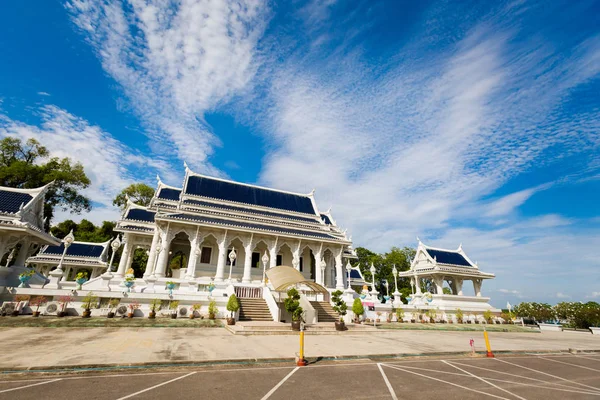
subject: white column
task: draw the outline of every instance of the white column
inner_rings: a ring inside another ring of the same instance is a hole
[[[126,241],[121,257],[117,271],[115,274],[115,277],[122,277],[125,275],[126,271],[129,267],[130,254],[132,251],[133,244],[129,234],[125,233],[124,240]]]
[[[269,268],[273,268],[277,266],[277,240],[275,240],[275,242],[273,244],[269,249],[269,254],[270,258],[269,263]]]
[[[199,238],[196,236],[191,242],[190,252],[187,269],[186,278],[191,279],[195,279],[195,273],[199,252],[197,240]]]
[[[481,292],[482,280],[480,279],[473,279],[472,281],[473,283],[475,294],[477,297],[481,297],[482,296]]]
[[[156,261],[156,249],[159,243],[159,238],[160,236],[158,228],[156,226],[149,254],[148,259],[144,273],[144,279],[152,274],[152,270]]]
[[[455,282],[456,292],[457,295],[462,296],[463,296],[463,279],[459,278],[454,278]]]
[[[224,273],[226,261],[227,253],[226,238],[225,234],[223,238],[218,244],[218,249],[219,253],[218,256],[216,273],[215,278],[215,282],[222,282],[224,278]]]
[[[251,239],[247,246],[244,247],[245,253],[244,265],[244,269],[242,281],[244,283],[250,283],[251,281],[252,256],[253,244]]]
[[[324,285],[322,278],[323,275],[321,269],[321,265],[322,255],[320,251],[315,253],[314,252],[315,264],[315,281],[317,284]]]
[[[342,262],[342,257],[343,249],[340,249],[339,253],[335,255],[335,262],[336,284],[336,289],[343,290],[345,289],[344,284],[344,270]]]
[[[18,253],[17,257],[15,261],[14,266],[24,266],[26,261],[27,260],[30,246],[30,240],[28,239],[24,239],[21,244],[21,247]]]
[[[422,294],[421,289],[421,284],[419,276],[414,278],[415,282],[415,293],[418,294]]]
[[[433,279],[434,282],[436,286],[436,293],[440,295],[443,294],[443,278],[438,276],[434,276]]]
[[[164,277],[167,265],[168,259],[169,254],[168,253],[170,243],[167,243],[167,235],[165,234],[162,239],[161,245],[161,249],[160,253],[158,257],[156,268],[153,274],[157,277]]]

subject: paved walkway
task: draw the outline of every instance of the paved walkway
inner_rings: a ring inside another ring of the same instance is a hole
[[[292,358],[298,350],[298,338],[294,336],[235,336],[220,328],[202,329],[180,328],[11,328],[0,331],[0,369],[82,365],[104,365],[173,362],[269,358]],[[469,351],[469,339],[474,338],[477,351],[485,350],[482,332],[391,331],[380,331],[362,334],[306,336],[306,353],[308,357],[325,356],[346,356],[388,354],[413,354]],[[493,351],[565,351],[571,348],[586,350],[600,350],[600,337],[586,333],[566,332],[547,332],[543,333],[489,333]]]
[[[299,368],[292,365],[245,368],[202,368],[192,367],[168,369],[160,372],[140,371],[115,374],[81,373],[50,376],[29,375],[0,379],[0,400],[35,400],[42,399],[79,400],[83,397],[98,400],[153,399],[208,399],[281,400],[304,398],[316,400],[409,399],[413,398],[456,400],[504,399],[508,400],[595,399],[600,398],[600,358],[599,354],[557,355],[550,354],[542,356],[501,356],[495,359],[458,357],[433,358],[382,362],[342,362],[318,363]]]

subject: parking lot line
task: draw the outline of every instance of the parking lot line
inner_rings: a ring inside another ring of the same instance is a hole
[[[31,384],[24,386],[2,390],[1,389],[0,393],[10,392],[13,391],[27,388],[37,386],[54,382],[62,380],[60,378],[58,379],[56,379],[42,382]]]
[[[513,393],[494,384],[481,377],[480,377],[460,368],[460,367],[456,366],[451,363],[444,360],[439,360],[442,362],[454,368],[475,378],[497,389],[517,398],[521,400],[526,400],[526,399]]]
[[[387,386],[391,396],[393,400],[398,400],[398,399],[393,388],[384,371],[383,370],[382,365],[383,364],[379,363],[377,365],[384,380]]]
[[[535,372],[541,374],[555,378],[564,381],[574,384],[590,388],[597,392],[599,389],[595,387],[574,381],[569,380],[565,378],[544,372],[531,368],[520,365],[496,358],[495,359],[496,361],[508,364],[515,366]]]
[[[512,377],[516,377],[521,379],[530,380],[547,385],[553,385],[558,386],[569,389],[580,390],[595,394],[598,391],[587,389],[583,389],[559,383],[546,381],[539,379],[510,373],[493,369],[486,368],[455,362],[454,363],[462,366],[467,367],[483,370],[498,374],[507,375]],[[491,379],[490,377],[486,379]]]
[[[296,367],[287,375],[260,400],[265,400],[269,398],[272,394],[290,378],[300,367]]]
[[[548,358],[540,357],[538,358],[550,361],[576,367],[585,369],[597,372],[600,372],[600,370],[589,367],[579,365],[556,360]]]
[[[190,376],[196,373],[195,371],[185,375],[169,380],[142,390],[117,399],[118,400],[124,400],[146,392],[154,389],[159,387]]]
[[[433,380],[451,385],[466,390],[474,392],[499,399],[510,400],[510,399],[492,394],[481,391],[451,382],[437,378],[429,376],[405,369],[396,365],[389,365],[383,364],[384,366],[404,372],[412,374]]]

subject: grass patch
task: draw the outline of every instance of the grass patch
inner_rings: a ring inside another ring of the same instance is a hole
[[[378,329],[403,330],[424,330],[447,331],[483,331],[485,329],[490,332],[517,332],[538,333],[539,330],[528,328],[517,325],[512,325],[508,324],[504,325],[493,325],[471,324],[436,324],[428,323],[424,324],[420,323],[399,323],[393,322],[391,323],[385,323],[377,326]]]
[[[146,318],[139,317],[135,318],[123,318],[117,317],[110,319],[105,317],[83,318],[75,316],[61,318],[46,316],[42,316],[35,318],[28,316],[10,317],[0,317],[0,327],[145,327],[168,328],[213,328],[222,327],[223,323],[219,320],[182,318],[172,319],[168,317],[158,317],[153,320]]]

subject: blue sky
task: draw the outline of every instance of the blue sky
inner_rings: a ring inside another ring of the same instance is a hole
[[[318,206],[331,209],[339,224],[348,229],[356,245],[383,252],[393,246],[415,246],[416,236],[431,245],[456,249],[460,242],[482,269],[498,275],[483,287],[496,306],[528,300],[549,301],[600,299],[600,156],[600,1],[427,2],[381,1],[169,1],[41,1],[4,3],[0,18],[0,136],[37,137],[56,154],[82,161],[94,184],[87,192],[95,200],[94,212],[83,217],[96,221],[117,218],[110,199],[127,184],[141,180],[153,184],[157,172],[169,184],[180,185],[184,161],[199,172],[306,193],[315,188]]]

